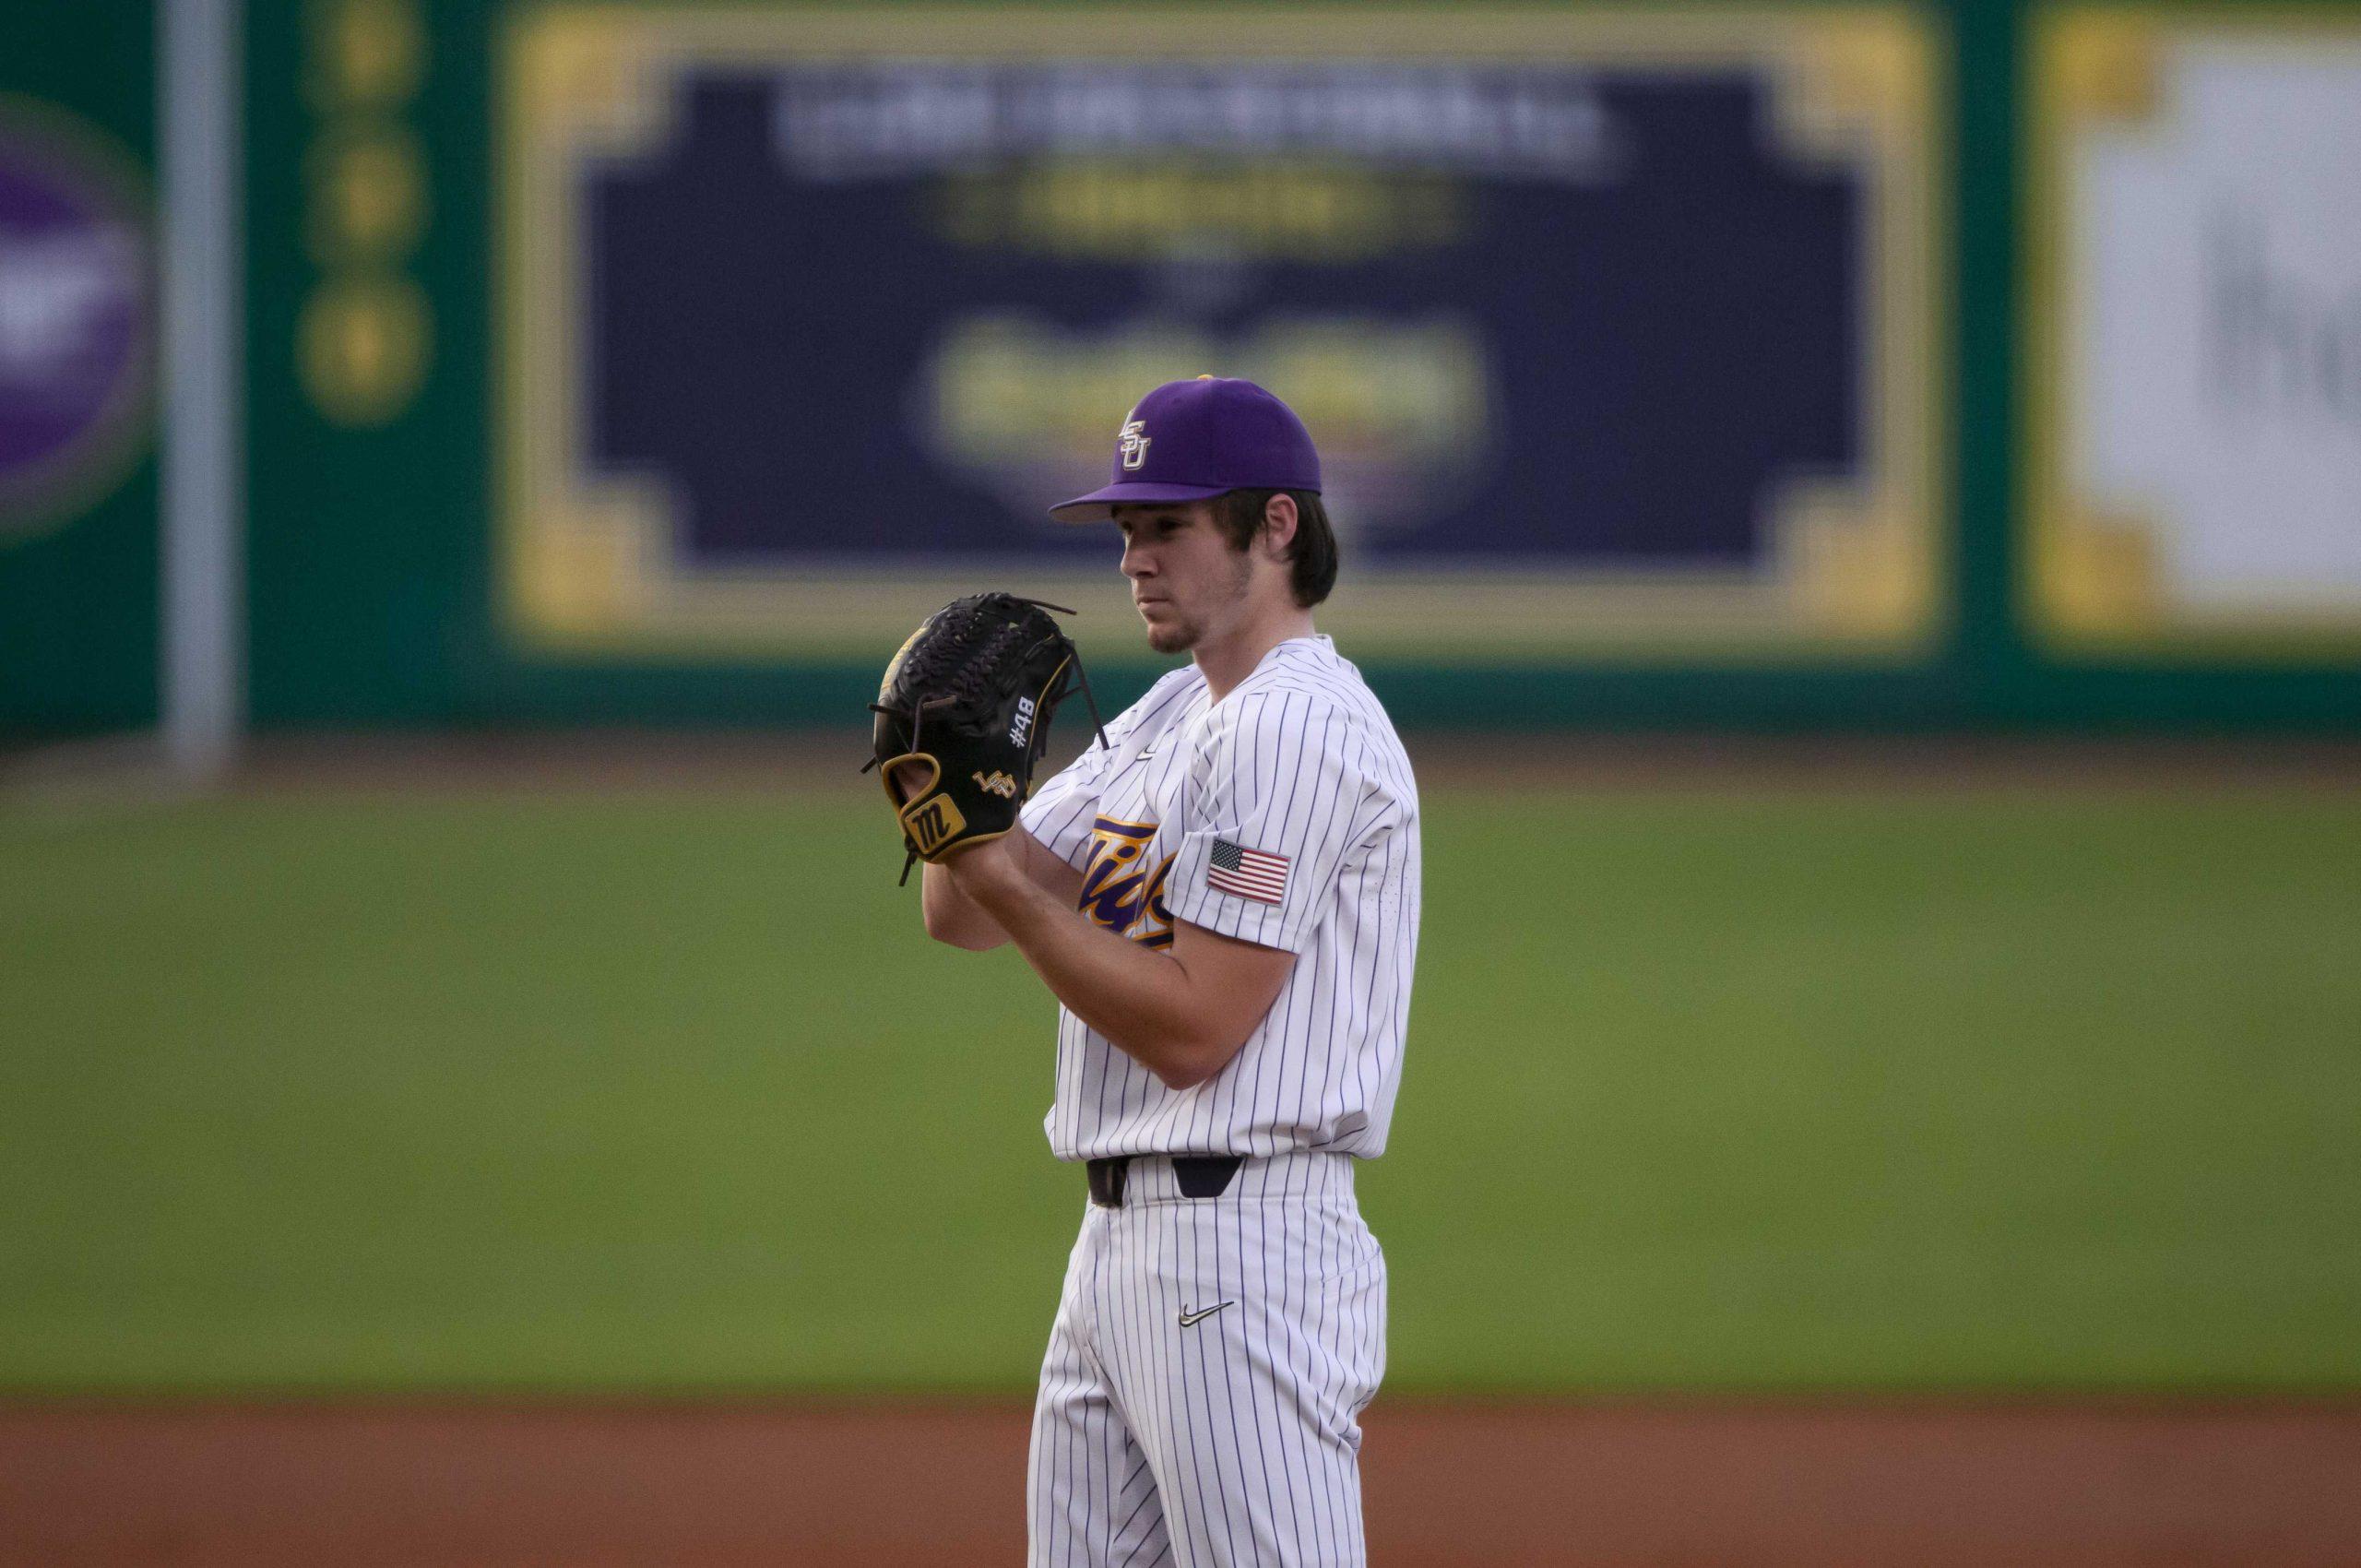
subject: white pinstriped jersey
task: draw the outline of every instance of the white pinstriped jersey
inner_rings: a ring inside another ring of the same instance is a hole
[[[1085,875],[1080,907],[1088,919],[1138,943],[1169,946],[1175,920],[1298,956],[1276,1002],[1226,1069],[1205,1083],[1177,1092],[1062,1007],[1054,1102],[1045,1125],[1060,1159],[1155,1153],[1272,1155],[1304,1148],[1373,1157],[1382,1152],[1399,1083],[1419,918],[1418,807],[1409,762],[1381,704],[1325,635],[1284,641],[1217,704],[1193,663],[1163,677],[1070,766],[1042,785],[1022,813],[1026,828]]]

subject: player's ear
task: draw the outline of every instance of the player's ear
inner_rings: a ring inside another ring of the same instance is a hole
[[[1262,539],[1273,560],[1285,561],[1291,557],[1299,515],[1294,497],[1283,491],[1271,496],[1265,503]]]

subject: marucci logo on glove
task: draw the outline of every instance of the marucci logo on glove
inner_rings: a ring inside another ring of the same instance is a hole
[[[905,827],[921,857],[929,856],[964,829],[967,823],[956,806],[945,797],[938,795],[911,809],[903,818]]]
[[[1216,839],[1211,849],[1206,877],[1209,888],[1275,906],[1284,900],[1290,865],[1288,858],[1245,848],[1225,839]]]

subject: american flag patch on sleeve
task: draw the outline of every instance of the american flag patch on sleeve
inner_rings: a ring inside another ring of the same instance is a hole
[[[1209,888],[1275,906],[1283,901],[1289,870],[1288,858],[1244,848],[1228,840],[1216,838],[1212,845],[1206,878]]]

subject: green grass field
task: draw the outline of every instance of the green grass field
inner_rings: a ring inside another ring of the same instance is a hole
[[[964,955],[925,943],[890,833],[865,790],[856,795],[311,796],[92,815],[0,815],[0,1388],[1029,1388],[1083,1195],[1078,1173],[1047,1158],[1050,1007],[1014,954]],[[2361,1368],[2361,811],[2331,792],[1570,796],[1436,789],[1428,800],[1426,919],[1410,1060],[1390,1157],[1362,1171],[1363,1204],[1393,1260],[1393,1389],[2350,1386]]]

